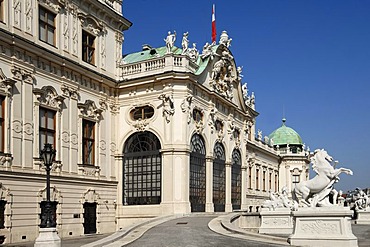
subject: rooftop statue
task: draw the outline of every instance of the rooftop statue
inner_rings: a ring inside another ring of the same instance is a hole
[[[188,50],[189,41],[188,38],[188,34],[189,36],[188,32],[186,32],[183,34],[182,45],[182,53],[183,55],[187,54]]]
[[[353,175],[353,173],[350,169],[342,168],[335,168],[331,163],[334,159],[323,149],[317,149],[314,153],[311,159],[312,166],[317,175],[313,178],[306,181],[302,181],[293,189],[292,194],[293,198],[298,202],[300,206],[321,207],[330,206],[334,206],[329,201],[329,195],[334,189],[333,185],[339,181],[339,175],[343,172],[350,175]],[[298,195],[302,197],[301,199],[298,199]]]
[[[164,38],[165,43],[166,42],[167,53],[171,53],[171,50],[174,45],[174,44],[176,40],[176,32],[175,30],[173,34],[172,35],[170,31],[168,31],[168,34],[165,40]]]
[[[221,35],[220,36],[219,44],[222,44],[226,46],[226,47],[230,47],[232,39],[230,38],[229,37],[227,33],[227,31],[222,31]]]

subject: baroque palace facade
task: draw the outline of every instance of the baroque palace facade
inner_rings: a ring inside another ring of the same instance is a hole
[[[262,137],[262,133],[256,130],[255,98],[242,83],[241,67],[237,67],[229,46],[231,41],[226,32],[222,33],[219,42],[205,45],[202,51],[189,47],[186,33],[181,48],[175,46],[169,32],[166,47],[153,48],[147,45],[139,52],[122,56],[123,32],[131,26],[131,22],[122,17],[122,0],[24,0],[0,0],[0,203],[0,242],[15,243],[35,240],[39,233],[40,215],[40,202],[46,198],[45,169],[39,154],[45,143],[51,143],[57,152],[51,173],[52,200],[58,202],[56,215],[58,235],[63,238],[95,233],[109,233],[146,218],[169,214],[183,214],[193,212],[230,212],[234,210],[256,210],[268,196],[269,191],[279,191],[285,185],[290,192],[295,183],[308,178],[308,153],[298,134],[284,124],[268,137]]]

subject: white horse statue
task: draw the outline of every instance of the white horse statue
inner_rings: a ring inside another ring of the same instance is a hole
[[[339,182],[339,175],[343,172],[350,175],[353,175],[353,173],[350,169],[342,168],[336,168],[330,164],[334,159],[323,149],[315,150],[315,151],[311,160],[313,170],[318,174],[313,178],[306,181],[302,181],[293,189],[292,193],[293,199],[297,201],[301,206],[320,207],[325,206],[329,206],[333,205],[329,202],[329,195],[333,188],[334,183]],[[299,201],[298,196],[302,197]]]

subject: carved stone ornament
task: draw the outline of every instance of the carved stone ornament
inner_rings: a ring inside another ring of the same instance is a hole
[[[339,232],[339,224],[336,222],[328,222],[321,220],[318,220],[314,221],[302,222],[301,230],[305,233],[314,234],[335,234]]]
[[[232,39],[230,38],[229,37],[227,33],[227,31],[222,31],[221,35],[220,36],[219,44],[222,44],[226,46],[226,47],[230,47]]]
[[[205,126],[204,125],[203,121],[201,119],[200,121],[196,121],[195,124],[195,131],[197,134],[201,134],[203,131]]]
[[[213,107],[210,109],[208,121],[208,122],[209,127],[210,125],[211,133],[213,133],[215,129],[216,119],[216,114],[218,111],[214,104],[213,103]]]
[[[209,84],[217,93],[221,95],[230,100],[233,98],[233,83],[237,78],[233,75],[235,74],[233,62],[233,58],[229,51],[226,48],[222,53],[221,57],[218,61],[214,63]]]
[[[16,67],[12,67],[11,71],[13,75],[13,79],[17,80],[21,80],[27,83],[32,84],[35,82],[35,79],[32,71],[30,71]]]
[[[168,124],[170,121],[170,116],[173,116],[175,111],[174,106],[173,99],[169,96],[165,94],[161,94],[158,98],[158,99],[162,100],[163,116]]]
[[[60,203],[62,196],[63,198],[61,191],[56,188],[56,186],[53,186],[51,189],[51,194],[50,192],[51,200],[52,201],[59,201]],[[38,191],[37,197],[41,197],[43,199],[41,200],[46,200],[46,187]]]
[[[87,15],[80,13],[79,12],[78,17],[80,20],[83,28],[88,31],[92,33],[97,36],[101,35],[107,32],[106,28],[102,21],[100,21],[94,17],[90,15]]]
[[[39,104],[51,107],[60,111],[61,111],[62,107],[63,99],[64,101],[65,97],[57,94],[56,90],[53,87],[49,86],[45,86],[40,89],[36,88],[33,91],[39,103]]]
[[[71,87],[64,84],[61,87],[61,91],[63,92],[63,96],[72,98],[73,99],[78,99],[80,96],[78,89],[76,88]]]
[[[228,126],[227,130],[228,134],[232,134],[234,132],[235,128],[235,124],[233,114],[229,114],[228,119]]]
[[[102,109],[97,108],[94,102],[90,100],[86,100],[85,103],[78,103],[78,107],[82,116],[85,117],[93,119],[99,121],[101,118]]]
[[[137,131],[142,132],[146,131],[148,128],[149,121],[146,120],[148,119],[140,119],[136,120],[133,124],[133,127],[136,128]]]
[[[97,202],[101,199],[99,194],[97,193],[95,189],[93,189],[89,188],[83,195],[82,198],[84,203],[85,202]]]
[[[11,195],[10,190],[11,189],[7,188],[0,182],[0,199],[2,200],[6,200],[8,196],[9,197]]]
[[[59,12],[61,8],[65,7],[65,2],[67,1],[63,0],[39,0],[39,3],[45,6],[52,8],[55,12]]]
[[[3,72],[1,68],[0,69],[0,91],[2,91],[6,94],[10,96],[10,89],[12,88],[16,81],[10,78],[7,78],[5,74]]]
[[[117,150],[116,145],[114,142],[111,142],[110,145],[110,150],[111,152],[115,152]]]
[[[187,123],[190,124],[192,117],[191,105],[193,97],[194,96],[189,95],[182,101],[181,106],[182,112],[187,114],[188,115],[187,119]]]

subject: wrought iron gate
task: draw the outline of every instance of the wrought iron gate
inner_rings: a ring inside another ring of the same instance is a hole
[[[238,150],[234,150],[232,154],[232,184],[231,199],[233,211],[241,208],[241,155],[239,151]]]
[[[226,181],[225,172],[225,152],[223,147],[220,143],[216,143],[214,150],[213,172],[213,195],[214,211],[217,212],[224,212],[225,210],[225,185]]]
[[[191,140],[191,145],[190,166],[190,170],[189,193],[189,198],[191,205],[191,212],[205,212],[206,194],[206,168],[205,161],[206,163],[205,154],[205,147],[204,142],[201,136],[197,134],[194,134]]]

